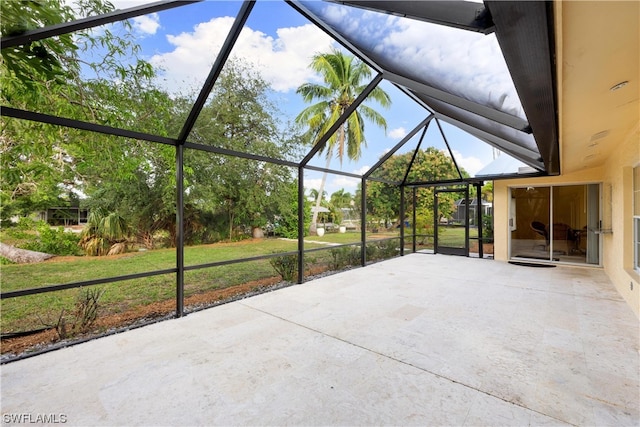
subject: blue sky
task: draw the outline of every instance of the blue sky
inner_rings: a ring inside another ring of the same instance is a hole
[[[218,51],[241,5],[240,1],[207,1],[133,19],[137,42],[143,47],[142,56],[153,64],[163,69],[159,82],[171,93],[187,93],[198,89],[206,77]],[[307,68],[313,55],[339,45],[284,2],[264,0],[256,4],[231,55],[252,63],[273,88],[272,98],[283,112],[282,120],[291,120],[306,106],[294,91],[300,84],[311,81],[320,82],[320,78]],[[374,104],[370,105],[385,115],[388,126],[386,134],[371,124],[366,125],[368,148],[364,150],[362,158],[355,162],[345,159],[341,166],[337,158],[332,160],[331,168],[356,173],[364,172],[426,116],[427,112],[385,81],[382,87],[392,96],[393,105],[388,111]],[[493,153],[491,148],[475,138],[447,124],[443,124],[448,141],[451,145],[459,164],[472,174],[493,160]],[[359,181],[339,176],[329,175],[325,189],[329,194],[341,188],[353,193]],[[431,126],[422,147],[435,146],[444,150],[445,146],[435,126]],[[305,186],[318,188],[322,174],[310,171],[305,176]],[[130,7],[146,2],[120,0],[112,2],[118,8]],[[311,164],[325,166],[325,157],[312,160]],[[416,145],[413,141],[399,152],[405,152]],[[409,28],[407,33],[416,38],[416,28]]]

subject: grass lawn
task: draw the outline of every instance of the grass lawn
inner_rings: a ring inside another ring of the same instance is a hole
[[[3,265],[1,280],[2,292],[39,287],[167,269],[174,269],[176,265],[176,249],[160,249],[149,251],[133,252],[115,256],[93,257],[78,256],[58,257],[43,263]],[[63,310],[67,313],[73,312],[76,300],[86,289],[70,289],[41,294],[5,299],[0,302],[0,319],[3,333],[40,328],[46,325],[55,324]],[[163,301],[176,300],[176,277],[175,272],[156,276],[114,282],[92,286],[102,289],[104,293],[100,300],[101,315],[122,313],[134,308]],[[185,297],[278,276],[268,259],[198,269],[186,271],[184,277],[184,287]],[[243,259],[267,254],[297,251],[297,241],[269,238],[258,240],[249,240],[237,242],[185,247],[185,267],[223,261]],[[315,251],[305,256],[306,269],[326,269],[336,259],[331,246],[308,241],[327,242],[342,244],[359,243],[360,232],[345,233],[330,233],[322,237],[311,236],[306,239],[305,249],[322,248],[326,250]],[[398,231],[393,233],[369,235],[367,239],[373,245],[375,239],[399,236]],[[375,249],[368,246],[368,253]],[[378,256],[383,253],[374,251]]]
[[[451,227],[445,226],[443,227],[439,227],[438,232],[438,245],[442,246],[453,247],[464,247],[465,243],[465,227]],[[478,232],[477,228],[473,228],[469,227],[469,236],[472,238],[478,236]]]
[[[44,263],[2,265],[2,292],[58,284],[175,268],[176,262],[176,249],[161,249],[157,250],[130,253],[116,256],[94,257],[58,257]],[[63,309],[73,310],[75,299],[82,290],[72,289],[41,294],[1,300],[1,315],[2,332],[14,331],[42,327],[44,322],[53,322]],[[176,277],[174,273],[110,283],[96,286],[105,290],[101,303],[105,310],[110,313],[122,312],[132,307],[175,298],[176,292]],[[220,289],[256,280],[278,276],[267,259],[189,271],[185,272],[185,296],[215,289]],[[296,251],[298,243],[277,239],[263,239],[263,240],[185,247],[185,265],[190,266],[228,260],[240,259],[280,252]],[[320,246],[306,243],[307,248]]]

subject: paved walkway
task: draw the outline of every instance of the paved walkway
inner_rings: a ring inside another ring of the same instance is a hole
[[[328,246],[339,246],[342,244],[338,243],[321,241],[307,239],[303,239],[305,243],[311,243],[323,245]],[[278,238],[281,240],[295,242],[299,241],[297,239],[285,238]]]
[[[2,411],[4,423],[27,414],[31,419],[58,414],[70,425],[409,425],[435,426],[528,425],[639,426],[640,418],[638,320],[617,293],[601,270],[586,268],[536,268],[516,266],[495,261],[436,255],[414,254],[187,315],[183,318],[164,322],[2,366]]]

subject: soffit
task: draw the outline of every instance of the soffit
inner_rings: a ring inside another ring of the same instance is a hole
[[[562,167],[563,174],[604,165],[609,156],[639,122],[640,118],[639,54],[640,50],[640,3],[623,1],[617,2],[563,1],[556,4],[558,58],[557,65],[559,80],[560,140]],[[612,92],[611,87],[622,81],[628,81],[627,86]]]

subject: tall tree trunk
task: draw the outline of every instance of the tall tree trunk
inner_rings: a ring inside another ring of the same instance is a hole
[[[229,241],[231,242],[232,240],[233,228],[234,214],[233,209],[230,208],[229,213]]]
[[[315,233],[317,228],[317,221],[318,213],[323,196],[324,188],[326,181],[327,176],[327,172],[324,172],[322,177],[321,184],[316,202],[315,209],[313,213],[311,224],[309,229],[310,233]],[[338,132],[339,155],[341,166],[344,153],[345,132],[345,128],[346,124],[343,123],[343,125],[339,127]],[[330,164],[333,154],[333,146],[331,146],[327,155],[327,160],[325,169],[329,169]]]
[[[315,233],[317,228],[317,220],[322,199],[327,176],[327,172],[323,172],[322,178],[315,205],[315,210],[314,210],[311,222],[309,229],[310,233]],[[325,170],[329,168],[331,162],[332,152],[331,148],[329,154],[327,158]]]

